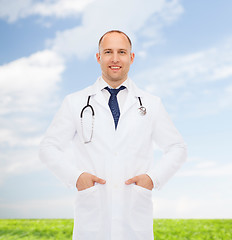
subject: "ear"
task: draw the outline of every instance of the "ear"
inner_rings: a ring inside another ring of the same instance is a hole
[[[133,53],[131,53],[131,65],[133,63],[135,56],[135,54]]]
[[[100,53],[96,53],[96,58],[98,63],[100,64]]]

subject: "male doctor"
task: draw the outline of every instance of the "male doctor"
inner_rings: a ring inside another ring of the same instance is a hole
[[[158,97],[151,95],[138,88],[128,76],[129,69],[134,60],[134,55],[129,37],[121,31],[113,30],[104,34],[99,42],[99,51],[96,55],[97,61],[101,65],[102,74],[92,86],[69,95],[65,98],[61,107],[56,115],[40,145],[40,159],[59,177],[69,186],[76,187],[75,210],[73,240],[153,240],[153,223],[152,188],[160,189],[174,174],[186,159],[186,146],[181,136],[173,124]],[[70,162],[64,152],[71,141],[75,152],[75,161]],[[163,150],[163,156],[161,160],[154,159],[154,142]]]

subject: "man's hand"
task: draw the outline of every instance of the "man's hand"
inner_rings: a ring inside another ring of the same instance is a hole
[[[96,176],[86,172],[85,172],[81,174],[78,179],[76,183],[76,189],[77,187],[78,191],[81,191],[93,186],[94,186],[95,181],[96,182],[101,184],[105,184],[106,182],[106,181],[100,178],[99,178]]]
[[[125,184],[129,185],[130,184],[134,183],[139,186],[140,186],[149,190],[152,190],[154,186],[153,187],[153,182],[150,177],[146,174],[141,174],[143,175],[139,175],[132,178],[126,181]]]

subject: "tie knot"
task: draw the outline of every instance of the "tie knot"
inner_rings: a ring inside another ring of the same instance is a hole
[[[115,95],[116,96],[120,90],[122,90],[126,88],[125,86],[121,86],[120,88],[116,89],[112,89],[108,87],[105,87],[106,91],[107,89],[111,95]]]

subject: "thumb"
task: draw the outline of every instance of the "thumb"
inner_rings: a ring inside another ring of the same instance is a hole
[[[136,176],[132,178],[127,180],[125,183],[128,185],[134,183],[136,183],[138,181],[137,176]]]
[[[106,181],[102,179],[97,177],[98,176],[93,176],[92,180],[95,182],[102,184],[105,184],[106,182]]]

